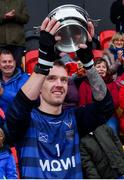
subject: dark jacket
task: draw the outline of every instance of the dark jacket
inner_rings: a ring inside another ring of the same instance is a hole
[[[117,0],[113,2],[110,9],[110,18],[112,22],[112,23],[116,25],[116,31],[119,32],[124,32],[124,5],[122,4],[122,0]]]
[[[16,164],[14,160],[13,161],[13,156],[9,147],[8,144],[4,144],[3,147],[0,147],[0,179],[15,179],[19,178],[17,176]],[[4,124],[5,120],[4,111],[3,113],[2,109],[0,109],[0,127],[1,129]]]
[[[122,145],[119,139],[114,133],[111,128],[106,125],[101,125],[103,126],[99,126],[95,131],[90,133],[81,139],[80,147],[82,164],[84,174],[84,178],[93,179],[115,179],[119,177],[124,174],[124,153],[122,147]]]
[[[25,42],[24,28],[24,24],[28,23],[29,17],[27,13],[26,5],[24,0],[11,0],[7,1],[3,0],[0,0],[0,45],[2,46],[7,45],[11,45],[24,46]],[[12,10],[13,9],[15,9],[16,13],[15,17],[14,17],[11,19],[6,19],[4,18],[4,14]]]

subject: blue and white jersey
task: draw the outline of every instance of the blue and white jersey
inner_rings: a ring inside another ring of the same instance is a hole
[[[44,113],[37,109],[33,109],[31,116],[30,127],[27,132],[22,142],[22,146],[20,146],[20,150],[21,166],[22,167],[21,172],[23,178],[30,178],[57,179],[78,179],[82,178],[82,172],[80,159],[79,146],[79,141],[74,113],[72,110],[66,111],[59,115],[49,115]]]
[[[104,123],[110,118],[113,113],[113,104],[111,96],[108,91],[105,97],[102,101],[94,101],[94,103],[86,106],[74,109],[68,110],[63,111],[60,115],[52,115],[41,112],[38,108],[33,108],[36,102],[29,100],[21,90],[19,92],[14,100],[13,104],[10,108],[6,115],[6,125],[4,128],[4,132],[11,142],[16,143],[19,160],[19,167],[21,178],[32,179],[82,179],[82,172],[80,155],[79,150],[79,140],[78,133],[80,138],[87,134],[95,129],[100,125]]]

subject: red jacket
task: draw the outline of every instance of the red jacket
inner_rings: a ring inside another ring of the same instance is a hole
[[[80,98],[79,103],[80,107],[82,105],[85,105],[92,102],[92,94],[91,87],[88,81],[89,80],[86,80],[82,82],[79,88],[79,98]],[[117,85],[114,81],[109,82],[111,83],[106,83],[106,85],[112,96],[114,104],[114,106],[116,109],[119,105],[119,93]]]
[[[84,80],[81,84],[79,88],[79,105],[82,106],[88,104],[92,102],[92,92],[91,87],[88,81],[89,80]]]
[[[66,64],[66,69],[68,73],[69,76],[71,76],[75,73],[77,72],[78,68],[78,64],[75,62],[69,62],[67,63]]]
[[[120,129],[121,133],[123,133],[124,135],[124,84],[122,83],[120,87],[119,94],[119,100],[120,112],[121,112],[119,120],[120,120]],[[120,80],[123,80],[124,83],[124,78]]]

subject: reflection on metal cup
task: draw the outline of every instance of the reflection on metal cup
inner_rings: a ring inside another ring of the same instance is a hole
[[[89,18],[89,16],[87,12],[85,10],[78,6],[70,4],[66,4],[68,5],[63,5],[58,7],[52,11],[48,14],[48,17],[51,18],[53,17],[59,21],[61,22],[60,27],[56,33],[56,35],[61,37],[61,40],[56,43],[56,48],[61,51],[66,52],[74,52],[78,50],[79,49],[78,45],[81,43],[85,43],[87,39],[87,22]]]

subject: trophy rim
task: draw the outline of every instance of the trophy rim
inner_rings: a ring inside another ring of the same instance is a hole
[[[83,14],[85,17],[86,21],[88,21],[89,17],[89,15],[86,10],[79,6],[72,4],[64,4],[66,5],[62,5],[55,8],[51,11],[48,15],[49,18],[53,17],[54,13],[55,13],[59,10],[61,10],[67,8],[72,8],[77,10],[81,13],[79,14]]]

